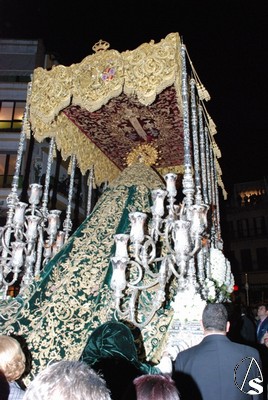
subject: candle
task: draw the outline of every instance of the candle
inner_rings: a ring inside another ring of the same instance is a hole
[[[25,210],[28,205],[27,203],[22,202],[18,202],[15,208],[14,219],[13,217],[13,222],[15,226],[23,226],[23,225],[25,221]]]
[[[130,236],[126,234],[118,234],[114,236],[116,247],[115,257],[119,259],[126,258],[128,258],[127,244]]]
[[[190,251],[190,237],[189,233],[190,227],[190,222],[188,221],[178,220],[174,223],[174,227],[173,236],[175,253],[181,255],[183,255]]]
[[[169,195],[169,196],[174,197],[175,197],[177,193],[176,186],[177,174],[173,173],[169,173],[165,175],[164,178],[166,182],[166,188]]]
[[[198,205],[196,204],[191,207],[190,211],[191,217],[191,231],[194,236],[196,235],[200,235],[203,233],[207,226],[207,218],[208,206],[204,205]]]
[[[152,190],[151,194],[152,192],[153,205],[151,208],[153,216],[157,216],[162,217],[164,214],[164,200],[166,196],[167,192],[167,191],[160,189],[154,189],[156,190]]]
[[[42,185],[35,183],[29,185],[30,189],[29,203],[33,205],[37,205],[39,204],[42,193]]]
[[[144,213],[138,212],[134,212],[129,214],[129,218],[131,222],[131,228],[130,237],[131,241],[135,242],[140,243],[143,241],[144,237],[144,224],[148,216]]]
[[[59,227],[59,217],[61,213],[61,211],[59,210],[51,210],[47,217],[48,219],[48,224],[47,231],[49,235],[56,235],[57,231]]]
[[[12,252],[11,265],[15,267],[15,271],[12,272],[19,272],[20,270],[20,268],[23,264],[23,252],[25,247],[25,243],[20,241],[17,241],[12,243]]]
[[[27,224],[26,237],[31,240],[36,238],[37,236],[37,229],[41,218],[37,216],[29,215],[30,216],[26,216]]]
[[[114,257],[110,260],[112,260],[113,272],[110,285],[111,287],[115,292],[116,297],[121,297],[122,293],[122,292],[125,288],[127,283],[125,273],[127,265],[127,260],[125,259],[119,259],[116,257]]]

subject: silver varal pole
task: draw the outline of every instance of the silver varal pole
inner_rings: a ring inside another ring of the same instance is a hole
[[[92,195],[94,183],[94,168],[93,165],[89,172],[88,181],[88,193],[87,210],[87,217],[89,216],[91,212],[92,202]]]
[[[53,136],[50,141],[48,157],[47,164],[44,189],[41,209],[42,215],[43,216],[40,226],[41,224],[41,231],[43,231],[47,220],[48,212],[49,187],[50,187],[51,172],[53,161],[53,155],[55,143],[55,139]],[[44,242],[43,244],[43,239],[42,235],[39,235],[37,247],[37,257],[36,259],[34,275],[37,276],[40,274],[41,264],[42,264],[43,248]]]
[[[72,200],[74,188],[75,169],[76,167],[76,159],[75,155],[72,155],[71,158],[70,163],[71,167],[70,180],[68,196],[68,203],[66,211],[66,217],[63,223],[63,230],[65,233],[65,242],[66,242],[72,229],[71,212]]]
[[[202,200],[201,186],[200,169],[200,156],[199,151],[198,128],[198,119],[197,115],[196,96],[196,91],[195,80],[191,78],[190,82],[191,96],[191,120],[192,130],[193,146],[194,168],[194,176],[196,191],[196,204],[201,204]]]
[[[183,192],[185,196],[185,201],[187,213],[189,212],[189,209],[193,203],[194,191],[194,183],[192,173],[191,151],[190,138],[189,110],[188,95],[188,80],[186,64],[186,50],[185,45],[181,45],[182,65],[182,92],[183,114],[183,125],[184,147],[184,172],[182,184],[183,186]]]
[[[206,158],[205,140],[204,133],[203,113],[201,105],[199,105],[199,111],[198,109],[199,115],[199,133],[200,153],[201,170],[202,182],[202,192],[205,204],[209,204],[208,193],[207,169]]]

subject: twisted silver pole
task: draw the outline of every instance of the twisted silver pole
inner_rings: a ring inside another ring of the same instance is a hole
[[[71,168],[70,181],[68,195],[68,202],[66,212],[66,217],[63,223],[63,230],[65,233],[65,242],[66,242],[72,229],[71,213],[72,205],[72,200],[74,188],[75,169],[76,167],[76,156],[72,155],[70,160]]]
[[[182,67],[182,94],[183,116],[183,125],[184,147],[184,174],[182,182],[183,189],[183,193],[185,196],[186,212],[188,212],[190,207],[193,203],[194,191],[194,183],[192,173],[191,151],[190,138],[189,110],[188,97],[188,80],[186,64],[186,50],[185,45],[181,45]]]
[[[209,204],[208,194],[207,173],[206,155],[205,144],[204,130],[203,119],[203,113],[201,105],[199,105],[198,113],[199,115],[199,133],[200,153],[201,168],[202,184],[202,192],[205,204]]]
[[[191,95],[191,123],[192,129],[193,145],[194,167],[194,176],[196,191],[196,204],[201,204],[202,202],[201,182],[200,173],[200,156],[199,151],[198,128],[198,119],[197,115],[196,96],[196,89],[195,80],[191,79],[190,83]]]
[[[207,179],[208,197],[208,204],[211,204],[212,202],[211,180],[211,176],[210,157],[210,146],[208,134],[208,129],[209,128],[205,127],[205,133],[204,138],[205,136],[205,141],[206,163]]]
[[[88,193],[87,208],[87,212],[86,216],[88,217],[89,216],[91,212],[92,202],[92,196],[94,181],[94,168],[93,165],[89,172],[88,183]]]
[[[45,179],[44,190],[42,200],[42,205],[41,210],[45,218],[47,217],[48,211],[49,192],[50,190],[51,171],[53,162],[53,155],[55,144],[55,139],[53,136],[50,141],[48,157],[47,164]]]
[[[42,200],[42,205],[40,209],[42,216],[40,233],[44,231],[45,224],[47,220],[48,212],[48,205],[50,185],[51,176],[51,172],[53,161],[53,154],[55,143],[55,139],[53,136],[50,141],[48,157],[47,164],[44,189]],[[34,276],[38,276],[40,273],[42,263],[43,251],[44,242],[43,244],[43,236],[41,233],[38,238],[37,251],[35,267],[34,272]]]

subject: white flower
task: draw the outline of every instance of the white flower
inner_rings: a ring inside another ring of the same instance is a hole
[[[226,269],[225,257],[222,252],[218,249],[212,247],[210,251],[210,256],[211,274],[211,278],[217,282],[218,286],[219,286],[223,285],[225,281]]]
[[[203,297],[205,297],[208,301],[212,302],[216,300],[216,296],[217,296],[215,283],[213,280],[206,278],[203,283],[202,287],[202,291]]]
[[[183,323],[187,321],[201,320],[202,313],[206,303],[201,297],[199,293],[198,294],[192,286],[183,291],[179,291],[176,295],[174,300],[171,304],[171,306],[174,310],[177,319]]]
[[[232,273],[231,272],[231,266],[229,261],[224,255],[221,250],[212,247],[210,251],[211,276],[211,279],[215,280],[218,286],[220,287],[224,284],[228,293],[231,293],[233,290],[234,278]]]

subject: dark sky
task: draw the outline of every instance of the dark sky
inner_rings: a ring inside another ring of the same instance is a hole
[[[113,49],[120,51],[131,50],[143,43],[153,40],[157,42],[172,32],[178,32],[186,45],[195,68],[201,80],[211,95],[211,99],[205,106],[216,124],[218,133],[215,137],[223,156],[219,161],[223,172],[223,180],[229,192],[232,184],[238,182],[244,182],[268,176],[267,152],[268,148],[268,113],[267,109],[268,83],[267,79],[268,43],[268,0],[183,0],[104,0],[72,1],[71,5],[68,0],[0,0],[0,38],[34,39],[42,38],[47,49],[56,53],[62,64],[69,65],[80,61],[92,52],[91,47],[100,39],[108,41]]]

